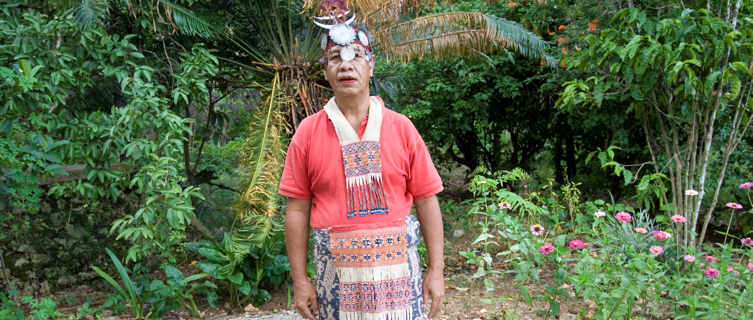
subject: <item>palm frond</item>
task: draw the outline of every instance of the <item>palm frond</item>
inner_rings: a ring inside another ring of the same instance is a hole
[[[396,21],[405,14],[421,8],[430,8],[437,2],[433,0],[349,0],[348,7],[355,12],[357,16],[356,20],[370,27],[377,25],[389,23]],[[305,0],[303,7],[304,10],[312,9],[316,10],[321,0]]]
[[[167,19],[171,25],[186,35],[197,36],[205,38],[213,38],[217,32],[216,28],[211,24],[197,15],[193,11],[167,0],[157,0],[163,5]]]
[[[491,15],[477,12],[450,12],[420,17],[412,20],[379,30],[375,34],[375,45],[390,59],[405,61],[412,59],[421,59],[429,56],[433,57],[456,56],[492,52],[505,48],[533,58],[544,58],[548,64],[556,66],[555,59],[547,59],[544,53],[548,46],[541,38],[526,29],[518,23]]]
[[[109,8],[109,0],[83,0],[73,8],[72,15],[74,22],[85,27],[88,27],[96,24],[100,24],[107,16]]]
[[[247,186],[240,199],[235,206],[238,221],[243,225],[257,225],[261,222],[268,225],[270,220],[258,219],[259,216],[273,218],[280,210],[280,198],[277,191],[281,169],[284,165],[284,146],[283,139],[286,135],[287,129],[279,106],[285,102],[281,94],[279,73],[275,75],[267,94],[264,104],[255,109],[249,127],[249,133],[243,152],[244,156],[243,165],[250,174]]]

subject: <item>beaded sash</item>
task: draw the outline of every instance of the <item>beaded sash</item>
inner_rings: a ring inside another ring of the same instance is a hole
[[[359,138],[356,132],[336,105],[334,97],[325,105],[324,109],[335,128],[341,147],[346,184],[346,214],[348,219],[373,214],[388,214],[389,210],[383,187],[382,179],[381,160],[379,140],[383,114],[383,103],[379,97],[371,96],[368,121],[363,137]]]

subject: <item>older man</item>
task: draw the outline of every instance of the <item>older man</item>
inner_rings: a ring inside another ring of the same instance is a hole
[[[290,143],[279,191],[288,198],[286,213],[286,242],[294,286],[295,307],[306,319],[425,319],[424,300],[432,302],[428,317],[433,317],[439,313],[444,293],[442,219],[436,195],[443,187],[424,142],[408,118],[385,107],[380,97],[369,96],[369,81],[375,67],[367,30],[339,22],[322,39],[324,75],[335,93],[321,111],[302,121]],[[313,228],[317,289],[307,277],[306,266],[310,228]],[[420,227],[428,250],[428,268],[422,280],[417,248]],[[418,219],[409,213],[415,202]]]

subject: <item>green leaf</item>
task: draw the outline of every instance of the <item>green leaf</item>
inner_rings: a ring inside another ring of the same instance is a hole
[[[238,288],[239,291],[245,295],[249,295],[251,291],[251,287],[249,283],[250,282],[244,281]]]
[[[237,272],[227,277],[229,281],[233,283],[238,285],[242,283],[244,278],[243,273],[239,272]]]
[[[622,172],[624,181],[624,185],[628,185],[632,180],[633,175],[631,171],[627,170],[625,170]]]
[[[171,265],[167,265],[164,267],[166,276],[168,283],[172,285],[179,284],[184,284],[184,276],[182,272],[178,269],[175,267]]]

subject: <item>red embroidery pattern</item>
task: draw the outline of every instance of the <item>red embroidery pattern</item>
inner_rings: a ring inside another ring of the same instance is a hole
[[[407,248],[408,242],[406,225],[370,230],[361,230],[338,232],[330,232],[329,250],[333,257],[340,283],[339,311],[341,316],[345,313],[353,312],[358,313],[380,314],[391,319],[409,319],[411,312],[411,301],[413,297],[411,283],[410,270],[408,265]],[[392,315],[382,314],[386,312]]]
[[[340,312],[360,312],[375,313],[400,309],[410,304],[411,295],[410,278],[409,276],[381,281],[345,283],[341,284],[340,299],[341,299]]]
[[[407,260],[406,251],[407,247],[406,230],[405,226],[374,230],[360,231],[351,231],[331,234],[330,250],[335,259],[335,265],[339,267],[356,267],[379,266],[400,263],[405,263]]]

